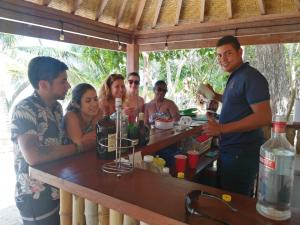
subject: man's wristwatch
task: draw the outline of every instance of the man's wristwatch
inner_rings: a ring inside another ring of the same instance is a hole
[[[76,148],[76,152],[79,153],[83,152],[84,150],[83,151],[83,146],[80,144],[74,143]]]

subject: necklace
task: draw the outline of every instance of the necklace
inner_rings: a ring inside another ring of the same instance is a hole
[[[155,105],[156,112],[160,112],[160,110],[163,104],[164,104],[164,99],[160,105],[158,105],[156,100]]]

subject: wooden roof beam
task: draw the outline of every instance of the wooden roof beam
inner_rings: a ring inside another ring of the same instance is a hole
[[[227,10],[228,15],[228,19],[231,19],[233,17],[232,14],[232,1],[230,0],[226,0]]]
[[[134,23],[134,28],[132,29],[136,30],[137,28],[141,17],[146,3],[146,0],[140,0],[139,7],[138,5],[138,10],[136,15]]]
[[[178,0],[177,2],[177,6],[176,11],[175,21],[174,25],[177,26],[179,23],[179,19],[182,6],[182,0]]]
[[[108,0],[102,0],[100,3],[96,12],[96,16],[95,21],[99,21],[100,18],[103,13],[104,10],[108,2]]]
[[[42,0],[42,5],[47,6],[50,4],[51,0]]]
[[[158,20],[158,18],[160,11],[162,3],[162,0],[157,0],[157,3],[154,16],[153,18],[152,27],[153,29],[156,25]]]
[[[127,0],[123,0],[122,4],[119,11],[118,15],[115,22],[115,23],[116,28],[119,24],[123,16],[127,2],[129,1]]]
[[[266,14],[265,6],[264,1],[265,0],[258,0],[259,7],[260,11],[261,16],[262,15]]]
[[[298,10],[299,12],[300,10],[300,0],[294,0],[296,6]]]
[[[205,16],[205,0],[200,0],[200,22],[204,22]]]
[[[69,13],[65,13],[50,7],[42,7],[39,5],[30,2],[18,0],[0,0],[0,12],[1,18],[5,21],[13,21],[19,24],[28,24],[32,27],[36,27],[41,30],[44,27],[51,30],[55,30],[60,32],[61,28],[61,21],[64,25],[65,36],[67,36],[67,33],[72,33],[81,36],[86,36],[85,40],[88,40],[88,38],[98,40],[100,39],[110,41],[117,43],[118,39],[116,35],[117,33],[119,36],[119,41],[122,43],[132,43],[132,31],[127,30],[119,28],[116,28],[113,26],[101,23],[85,18],[80,17]],[[16,34],[21,34],[17,29],[13,32]]]
[[[72,4],[71,14],[75,14],[75,13],[78,9],[81,4],[82,4],[83,0],[73,0],[73,6]]]

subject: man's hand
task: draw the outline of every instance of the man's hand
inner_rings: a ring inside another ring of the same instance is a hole
[[[208,135],[209,136],[219,136],[222,132],[222,125],[218,123],[217,123],[215,119],[211,117],[208,117],[208,121],[206,125],[205,123],[203,126],[203,130],[204,134]]]

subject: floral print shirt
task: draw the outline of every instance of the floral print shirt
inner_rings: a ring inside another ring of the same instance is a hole
[[[35,179],[30,178],[29,173],[29,164],[26,162],[18,144],[17,137],[24,134],[30,134],[37,135],[41,146],[59,145],[62,143],[64,134],[62,127],[62,118],[63,114],[61,105],[58,102],[50,109],[43,101],[36,91],[34,94],[18,103],[14,109],[12,116],[11,127],[11,137],[13,144],[15,159],[14,163],[17,183],[16,184],[16,198],[21,198],[25,195],[31,195],[33,199],[39,199],[43,194],[43,198],[55,200],[59,199],[59,193],[57,189],[49,185]],[[43,152],[43,147],[38,150]]]

